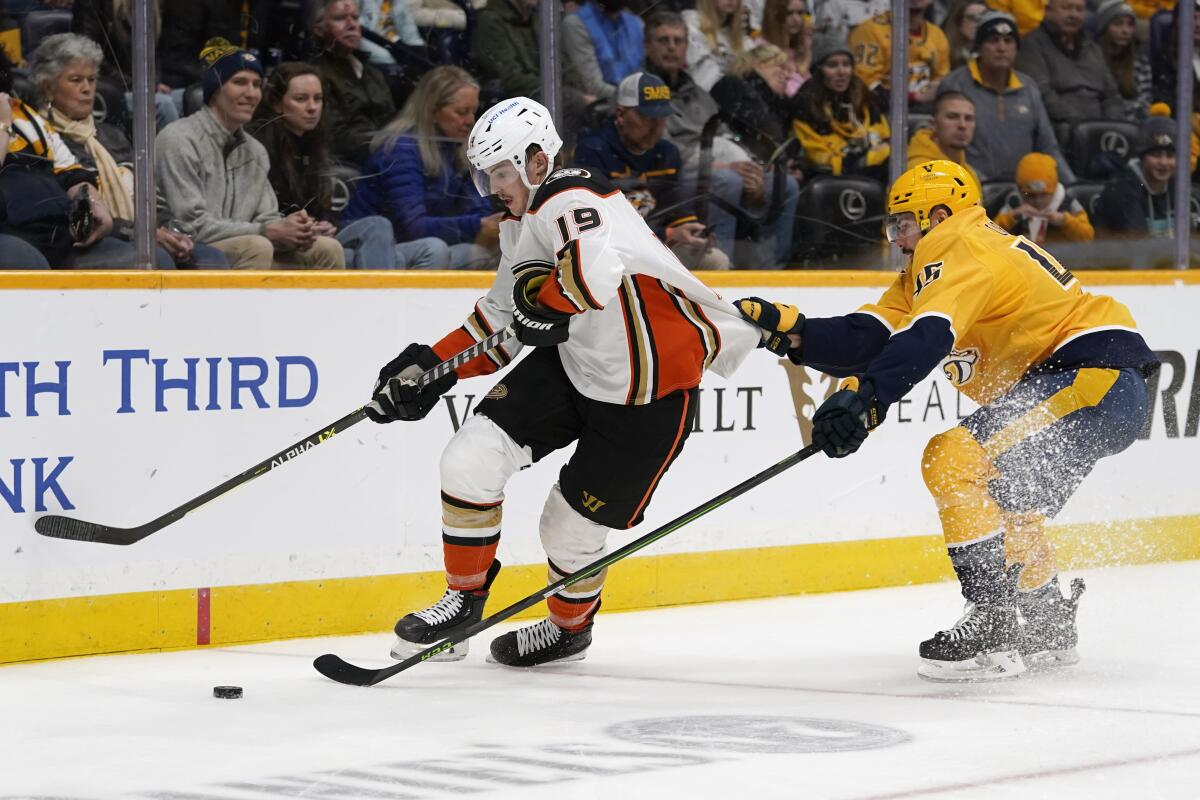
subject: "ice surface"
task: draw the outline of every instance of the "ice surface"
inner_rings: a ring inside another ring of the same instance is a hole
[[[0,668],[0,798],[247,800],[270,798],[620,798],[811,798],[843,800],[898,798],[1200,798],[1200,608],[1196,594],[1200,562],[1089,571],[1080,613],[1082,662],[1061,671],[994,685],[944,686],[916,679],[916,643],[958,619],[962,605],[952,584],[601,615],[588,660],[535,671],[515,671],[484,663],[486,640],[505,626],[484,633],[465,662],[420,665],[370,689],[350,688],[326,681],[309,666],[315,655],[332,651],[359,664],[384,664],[391,636],[340,637],[162,654],[97,657]],[[222,683],[246,687],[242,700],[215,700],[211,688]]]

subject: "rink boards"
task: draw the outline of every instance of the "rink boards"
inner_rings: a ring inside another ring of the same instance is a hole
[[[37,516],[51,512],[122,527],[147,522],[351,411],[367,399],[379,366],[411,341],[434,341],[462,322],[491,277],[466,273],[336,274],[0,274],[0,536],[0,662],[388,629],[400,612],[432,601],[442,592],[438,465],[441,448],[477,402],[502,376],[461,382],[425,422],[358,426],[133,546],[119,547],[46,539],[32,530]],[[655,544],[646,554],[613,567],[605,596],[606,610],[928,582],[950,576],[934,510],[918,473],[923,444],[973,409],[938,371],[894,408],[857,457],[838,461],[816,457]],[[1160,273],[1085,273],[1084,284],[1126,302],[1163,361],[1150,428],[1129,451],[1098,466],[1052,528],[1062,564],[1076,567],[1200,558],[1200,496],[1195,481],[1200,415],[1200,274]],[[804,446],[813,410],[834,387],[829,379],[758,351],[728,381],[710,373],[703,386],[697,428],[656,494],[642,527],[610,538],[617,546],[677,516]],[[522,597],[546,582],[536,522],[547,490],[568,453],[564,451],[515,476],[508,486],[500,557],[506,564],[489,609]],[[795,303],[810,317],[841,314],[877,297],[892,277],[881,272],[714,273],[704,277],[730,300],[752,293]]]

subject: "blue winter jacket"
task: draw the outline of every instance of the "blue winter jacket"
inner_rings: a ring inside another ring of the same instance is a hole
[[[416,139],[402,135],[389,147],[381,147],[372,152],[363,166],[363,177],[356,182],[354,193],[342,216],[343,224],[371,215],[383,215],[391,221],[396,242],[406,242],[427,237],[438,237],[450,245],[474,241],[480,229],[480,219],[493,213],[490,201],[480,196],[468,174],[455,171],[454,160],[457,144],[450,142],[442,142],[443,168],[439,175],[432,177],[426,175]]]

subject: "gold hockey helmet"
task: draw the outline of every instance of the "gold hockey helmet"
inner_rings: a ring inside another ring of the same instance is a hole
[[[977,182],[963,166],[948,160],[936,160],[923,163],[903,173],[890,189],[887,212],[889,216],[912,212],[922,232],[929,230],[931,211],[938,206],[945,206],[952,212],[958,212],[979,204],[981,199]]]

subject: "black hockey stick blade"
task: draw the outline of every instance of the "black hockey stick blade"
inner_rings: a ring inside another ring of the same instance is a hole
[[[372,669],[356,666],[333,654],[324,654],[314,660],[313,666],[320,674],[339,683],[356,686],[372,686],[416,665],[539,603],[571,585],[595,575],[615,563],[635,553],[693,521],[713,511],[749,490],[767,481],[820,451],[816,445],[810,445],[784,459],[666,524],[636,539],[617,550],[494,614],[466,627],[463,631],[401,661],[384,668]]]
[[[59,515],[47,515],[39,518],[35,523],[36,533],[52,538],[117,545],[129,545],[139,541],[184,517],[191,512],[234,489],[283,465],[367,418],[366,409],[360,408],[315,432],[193,499],[149,522],[132,528],[118,528]],[[511,327],[506,327],[426,371],[417,378],[417,385],[422,387],[446,374],[464,363],[501,344],[514,335]]]

